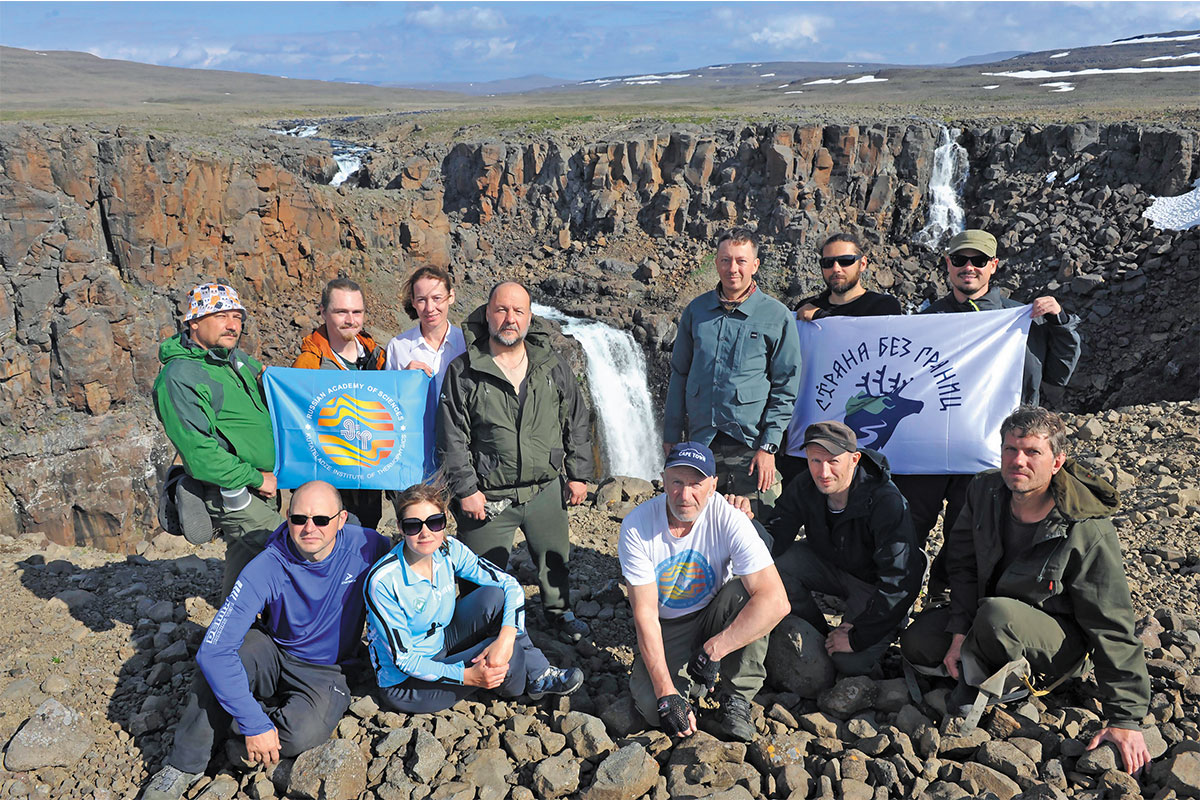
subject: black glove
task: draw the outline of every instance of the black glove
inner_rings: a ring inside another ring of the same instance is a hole
[[[671,737],[686,732],[690,727],[691,706],[680,694],[671,694],[658,699],[658,710],[661,729]]]
[[[705,686],[710,693],[713,689],[719,672],[720,664],[720,659],[711,659],[702,649],[697,651],[696,655],[692,658],[687,667],[688,675],[696,682]]]

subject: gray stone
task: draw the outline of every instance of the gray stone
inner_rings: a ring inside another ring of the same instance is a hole
[[[1157,782],[1166,788],[1175,791],[1180,797],[1200,798],[1200,752],[1186,751],[1176,753],[1155,766],[1153,771]]]
[[[619,739],[627,736],[631,733],[644,728],[645,724],[630,694],[623,693],[612,702],[605,704],[599,709],[599,716],[611,735]]]
[[[69,767],[75,764],[93,744],[95,737],[90,723],[86,717],[52,698],[44,701],[8,742],[3,765],[8,771],[19,772],[57,766]]]
[[[1108,742],[1104,742],[1095,749],[1084,752],[1077,761],[1075,766],[1076,770],[1082,773],[1095,775],[1105,771],[1117,768],[1122,760],[1115,744]]]
[[[978,762],[998,771],[1015,780],[1022,777],[1031,779],[1036,773],[1036,764],[1021,750],[1011,743],[998,741],[991,741],[983,744],[977,752],[975,757]]]
[[[946,735],[941,737],[939,752],[941,756],[957,760],[962,760],[970,757],[986,742],[990,739],[990,735],[981,728],[976,728],[966,735]]]
[[[624,746],[608,757],[597,767],[593,784],[583,796],[583,800],[635,800],[643,795],[656,785],[658,778],[658,765],[641,744],[634,743]]]
[[[391,757],[395,752],[408,745],[412,738],[414,730],[413,728],[405,727],[392,730],[382,739],[376,744],[374,749],[375,753],[378,757],[387,758]]]
[[[579,787],[580,763],[570,752],[565,752],[540,761],[535,768],[532,775],[532,786],[535,796],[549,800],[572,793]]]
[[[355,800],[366,788],[367,763],[358,747],[354,742],[343,739],[335,739],[299,755],[292,766],[288,787],[288,794],[306,800]]]
[[[569,712],[562,720],[560,730],[566,737],[567,743],[581,758],[592,759],[608,753],[615,749],[615,745],[608,735],[603,722],[597,717],[579,712]]]
[[[1011,778],[991,768],[978,763],[968,762],[962,766],[960,785],[970,793],[978,795],[988,792],[995,794],[1000,800],[1010,800],[1021,791],[1020,786]]]
[[[424,783],[429,783],[442,767],[446,758],[446,751],[442,745],[433,735],[422,729],[417,729],[414,735],[411,755],[407,765],[410,772],[419,780]]]
[[[539,739],[534,736],[518,733],[512,730],[501,733],[502,744],[505,750],[513,760],[519,764],[532,763],[541,758],[543,753]]]
[[[816,699],[820,693],[834,684],[836,670],[824,647],[824,636],[809,623],[792,614],[783,619],[771,633],[765,664],[768,680],[777,689],[793,692],[806,699]]]
[[[173,619],[174,611],[174,604],[168,600],[160,600],[149,607],[146,611],[144,615],[153,622],[160,623],[169,621]]]
[[[231,800],[238,793],[238,781],[231,775],[222,773],[218,775],[196,796],[196,800]]]
[[[1047,783],[1041,783],[1027,789],[1018,795],[1014,796],[1013,800],[1067,800],[1067,795],[1057,787]]]
[[[844,720],[871,706],[877,697],[878,689],[874,680],[863,676],[855,676],[842,679],[832,687],[822,692],[817,699],[818,707],[830,715]]]
[[[477,787],[477,800],[502,800],[508,793],[508,783],[513,774],[513,768],[502,750],[489,748],[475,751],[467,754],[460,763],[458,771],[458,779],[464,783]]]
[[[177,640],[155,654],[155,661],[159,663],[172,664],[184,661],[190,660],[186,642],[182,640]]]

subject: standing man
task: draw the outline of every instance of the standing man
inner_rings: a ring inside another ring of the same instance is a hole
[[[1022,405],[1001,424],[1001,469],[983,471],[971,482],[964,511],[953,525],[946,547],[950,564],[951,605],[921,613],[901,637],[902,652],[912,664],[928,668],[943,665],[950,676],[961,681],[948,702],[948,714],[965,715],[973,694],[961,676],[962,662],[970,657],[987,677],[1019,658],[1027,659],[1034,674],[1050,682],[1077,676],[1085,656],[1090,656],[1107,723],[1090,742],[1088,750],[1107,740],[1117,744],[1127,773],[1136,773],[1150,761],[1141,728],[1150,700],[1150,685],[1142,644],[1134,634],[1135,619],[1117,535],[1109,518],[1120,505],[1113,487],[1066,456],[1066,427],[1057,415],[1042,408]]]
[[[664,448],[667,452],[674,443],[689,439],[709,446],[717,459],[717,491],[750,497],[756,517],[765,522],[781,490],[774,459],[791,417],[798,390],[800,351],[794,316],[783,304],[759,290],[754,277],[759,269],[758,242],[754,232],[738,227],[720,236],[715,261],[720,280],[718,287],[695,298],[681,315],[671,360],[671,372],[664,413]]]
[[[1032,302],[1033,323],[1028,336],[1021,395],[1023,403],[1038,405],[1042,385],[1065,387],[1073,374],[1080,354],[1079,318],[1064,311],[1055,297],[1042,296]],[[951,292],[920,313],[959,313],[1015,307],[1023,304],[1004,296],[989,284],[999,267],[996,238],[985,230],[967,229],[950,239],[945,262]],[[908,501],[918,539],[924,545],[945,503],[944,533],[952,528],[963,506],[971,475],[896,475],[895,482]],[[946,581],[944,560],[939,556],[931,567],[929,593],[931,597],[944,596]]]
[[[163,365],[153,387],[155,410],[166,434],[177,449],[188,474],[203,485],[205,507],[214,524],[222,528],[227,544],[222,599],[228,595],[241,569],[264,548],[269,537],[282,521],[274,502],[276,491],[274,436],[267,403],[258,380],[264,365],[237,348],[246,314],[234,288],[219,282],[194,286],[182,332],[161,343],[158,356]]]
[[[517,526],[522,528],[536,567],[546,621],[574,642],[591,633],[589,627],[570,611],[568,573],[570,543],[567,505],[579,505],[587,496],[586,482],[592,475],[590,416],[569,365],[551,348],[548,329],[532,317],[530,293],[518,282],[503,282],[493,287],[487,304],[476,309],[466,320],[467,351],[451,363],[442,388],[437,421],[437,454],[454,499],[459,538],[474,552],[503,569],[507,564]]]
[[[786,592],[766,546],[747,516],[716,493],[716,464],[712,451],[701,443],[685,442],[671,446],[663,473],[664,494],[640,504],[623,520],[619,540],[619,558],[631,605],[637,639],[637,652],[629,685],[637,708],[649,724],[660,726],[670,736],[686,737],[697,731],[695,712],[688,697],[713,691],[719,675],[718,712],[713,721],[714,732],[725,738],[748,742],[755,736],[749,706],[764,682],[768,635],[789,611]]]
[[[841,422],[831,421],[808,425],[803,444],[809,469],[785,488],[767,530],[773,538],[773,553],[791,603],[792,611],[826,635],[826,649],[840,673],[863,676],[875,670],[884,652],[897,635],[920,590],[924,576],[925,556],[918,545],[904,498],[892,482],[886,457],[871,449],[859,449],[854,431]],[[847,603],[843,623],[831,631],[812,595],[814,591],[839,597]],[[801,527],[805,535],[803,541],[794,541]]]
[[[801,302],[796,311],[797,318],[808,322],[832,316],[850,316],[857,317],[903,314],[899,301],[890,295],[868,290],[861,284],[870,262],[857,236],[852,233],[842,232],[830,236],[821,247],[819,261],[822,278],[827,287],[825,291]],[[785,443],[776,459],[784,489],[808,468],[804,458],[791,455]]]
[[[178,800],[206,769],[216,746],[229,735],[233,723],[245,740],[246,760],[267,766],[322,744],[328,739],[352,701],[345,670],[360,660],[365,610],[363,586],[369,568],[389,551],[389,541],[372,531],[348,524],[336,488],[315,480],[301,486],[292,494],[287,522],[274,532],[265,550],[249,563],[210,625],[196,657],[199,671],[194,678],[165,766],[147,783],[141,800]]]
[[[827,290],[802,302],[796,311],[798,319],[809,321],[829,316],[871,316],[898,315],[903,313],[898,300],[890,295],[868,290],[860,282],[869,267],[869,259],[862,251],[861,243],[855,234],[843,232],[830,236],[821,247],[819,265]]]
[[[292,365],[295,368],[349,370],[380,370],[384,368],[384,351],[364,329],[365,299],[361,287],[354,281],[344,276],[328,282],[322,293],[318,310],[322,324],[302,341],[301,352]],[[363,528],[376,529],[382,515],[382,491],[367,489],[342,489],[341,493],[347,509]]]

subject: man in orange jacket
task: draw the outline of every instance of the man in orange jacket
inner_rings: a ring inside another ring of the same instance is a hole
[[[323,323],[302,341],[300,354],[292,365],[296,368],[354,370],[383,370],[385,363],[385,352],[364,329],[365,299],[359,284],[349,278],[339,277],[329,282],[323,290],[318,311]],[[341,493],[346,509],[358,519],[362,528],[376,529],[382,515],[382,495],[380,491],[367,489],[342,489]]]

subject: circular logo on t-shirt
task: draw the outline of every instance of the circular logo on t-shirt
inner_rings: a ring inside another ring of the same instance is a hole
[[[658,588],[661,606],[673,609],[683,609],[693,607],[716,588],[716,575],[705,557],[697,551],[689,549],[679,553],[660,564],[658,571]]]

